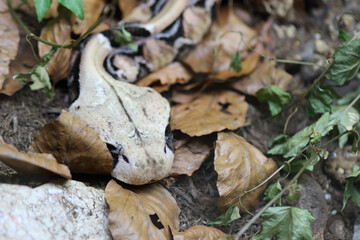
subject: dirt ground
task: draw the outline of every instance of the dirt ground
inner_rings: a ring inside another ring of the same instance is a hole
[[[338,41],[334,38],[334,27],[342,14],[351,10],[360,12],[360,7],[356,1],[325,0],[309,2],[307,11],[288,19],[274,19],[277,28],[274,32],[276,41],[275,53],[278,58],[298,59],[300,55],[302,60],[311,61],[321,61],[331,54],[333,49],[338,45]],[[341,211],[343,194],[345,184],[341,178],[331,170],[332,163],[348,155],[345,150],[336,152],[336,146],[330,146],[330,159],[317,165],[315,171],[304,175],[299,182],[301,186],[301,197],[297,205],[311,211],[316,220],[312,225],[314,235],[320,239],[352,239],[354,223],[360,212],[356,205],[350,201],[344,211]],[[56,95],[53,101],[49,100],[44,93],[31,91],[26,87],[11,97],[0,95],[0,134],[6,143],[13,144],[21,151],[26,151],[32,141],[34,134],[42,128],[44,124],[55,120],[61,112],[69,106],[66,84],[62,83],[56,87]],[[176,183],[171,186],[169,190],[175,198],[181,210],[179,227],[183,230],[197,224],[202,224],[206,225],[217,217],[217,210],[216,203],[218,196],[216,185],[217,175],[211,163],[212,155],[206,163],[190,177],[186,176],[179,176]],[[247,96],[250,106],[247,118],[248,125],[237,132],[263,152],[267,151],[268,143],[281,132],[289,111],[284,111],[278,121],[272,120],[265,105],[260,106],[256,99]],[[294,76],[289,90],[295,98],[305,91],[320,71],[311,67],[284,65],[285,69]],[[0,163],[0,182],[24,184],[34,186],[44,183],[43,179],[29,179],[16,173]],[[303,111],[299,111],[289,125],[288,133],[292,134],[301,129],[310,122]],[[90,185],[103,188],[111,177],[103,176],[93,176],[75,175],[74,179],[83,181]],[[241,228],[252,216],[245,213],[242,218],[226,226],[215,226],[227,233],[237,233]],[[256,16],[251,18],[249,24],[253,24],[268,17],[264,12],[248,6],[246,1],[242,1],[250,16]],[[316,39],[320,39],[326,43],[326,48],[321,54],[316,47]],[[246,236],[251,236],[260,229],[259,221],[247,231]],[[289,31],[289,35],[281,38],[281,32]],[[261,200],[258,210],[266,203]],[[318,232],[323,232],[323,236],[317,236]],[[353,85],[348,89],[354,89]]]

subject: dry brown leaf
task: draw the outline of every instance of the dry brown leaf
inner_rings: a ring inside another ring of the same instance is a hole
[[[16,22],[12,17],[5,0],[1,0],[0,3],[0,33],[1,37],[0,46],[1,51],[0,52],[0,89],[2,89],[5,79],[9,74],[9,65],[11,61],[15,59],[18,51],[19,41],[20,40],[19,35],[19,31]]]
[[[256,36],[256,32],[247,26],[236,16],[232,10],[226,8],[221,11],[225,13],[220,16],[220,21],[213,23],[209,32],[202,42],[195,47],[183,60],[186,63],[196,72],[209,73],[215,77],[221,79],[236,76],[240,76],[252,71],[255,67],[258,60],[258,56],[253,56],[244,66],[244,61],[249,55],[247,47],[241,40],[250,45],[252,45],[252,39]],[[238,50],[243,61],[243,70],[239,72],[231,72],[228,70],[230,65],[232,55],[237,52]],[[214,54],[214,49],[216,49],[216,54]]]
[[[37,64],[37,61],[32,52],[31,47],[29,47],[29,43],[26,41],[26,37],[27,33],[20,27],[20,42],[17,55],[15,59],[10,63],[9,74],[6,78],[3,85],[0,89],[0,93],[2,93],[10,96],[23,87],[24,85],[19,82],[22,80],[13,80],[12,76],[19,73],[26,73],[31,70],[33,66]]]
[[[121,239],[135,240],[142,239],[154,239],[158,240],[165,239],[171,239],[172,235],[172,232],[178,231],[179,220],[178,218],[180,211],[175,200],[167,190],[159,184],[156,183],[140,187],[135,187],[130,190],[121,187],[115,180],[111,180],[106,187],[105,192],[105,198],[109,206],[109,228],[114,239],[114,240]]]
[[[224,212],[232,205],[237,204],[240,209],[240,212],[244,212],[254,210],[258,203],[259,198],[267,186],[267,183],[255,190],[247,194],[241,198],[241,205],[239,202],[239,197],[247,190],[249,190],[261,183],[271,175],[277,168],[276,163],[270,158],[265,157],[259,150],[250,144],[243,138],[233,133],[226,133],[222,132],[218,134],[218,139],[216,143],[214,164],[216,172],[218,173],[217,187],[219,191],[220,198],[218,200],[217,205],[220,212]]]
[[[229,86],[233,88],[246,94],[255,96],[257,91],[266,86],[275,85],[281,88],[286,92],[287,87],[291,80],[292,76],[283,70],[281,69],[276,69],[275,66],[276,63],[273,61],[266,61],[258,67],[253,73],[243,79],[242,79],[229,83]]]
[[[70,168],[71,172],[89,174],[110,174],[112,170],[112,157],[105,143],[100,138],[97,133],[84,122],[76,118],[70,113],[63,111],[58,120],[45,125],[43,129],[34,137],[34,141],[31,145],[29,151],[44,153],[50,153],[61,163],[65,163]]]
[[[66,44],[70,42],[71,36],[71,25],[69,21],[69,16],[64,16],[54,21],[50,22],[42,29],[40,37],[45,40],[51,42],[59,44]],[[68,76],[70,65],[71,49],[62,48],[57,51],[46,66],[46,68],[50,76],[53,83],[54,84],[60,80],[65,78]],[[51,46],[38,42],[39,54],[42,57],[50,51]]]
[[[194,173],[209,156],[213,147],[213,139],[209,136],[205,136],[201,137],[197,137],[191,138],[188,142],[183,145],[179,147],[174,146],[175,148],[175,153],[174,162],[171,171],[170,175],[178,175],[185,174],[190,176]]]
[[[191,136],[201,136],[225,129],[235,130],[244,124],[247,111],[248,105],[245,101],[243,96],[235,92],[226,90],[222,90],[220,91],[203,93],[200,97],[189,103],[181,104],[174,106],[171,111],[171,119],[170,123],[172,129],[177,129]]]
[[[180,63],[178,62],[174,62],[154,72],[139,80],[136,84],[136,85],[141,86],[149,86],[159,92],[167,91],[170,87],[172,85],[176,83],[184,84],[188,82],[192,77],[191,73]]]
[[[175,233],[174,236],[174,240],[200,240],[198,239],[205,240],[226,240],[228,235],[221,231],[221,230],[211,227],[199,225],[195,225],[184,232]]]
[[[122,14],[122,18],[125,18],[131,14],[131,13],[136,7],[139,3],[139,1],[137,0],[118,0],[118,4]]]
[[[0,161],[20,173],[27,174],[41,174],[48,175],[54,173],[68,179],[71,179],[71,175],[70,171],[66,165],[59,164],[54,157],[50,154],[28,153],[22,153],[17,150],[13,145],[7,144],[0,144]]]
[[[72,30],[75,34],[79,34],[80,35],[85,33],[97,20],[102,12],[105,5],[105,0],[83,0],[83,4],[84,18],[85,19],[81,20],[73,14],[72,17],[73,18],[72,25]]]

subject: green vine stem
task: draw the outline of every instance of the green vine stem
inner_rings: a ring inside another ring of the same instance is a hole
[[[292,185],[293,184],[294,184],[312,161],[319,153],[320,149],[321,150],[331,143],[335,141],[342,136],[353,131],[346,131],[338,135],[327,142],[320,147],[314,150],[316,154],[315,154],[310,157],[306,162],[304,165],[294,177],[283,190],[279,193],[270,201],[252,218],[250,220],[236,235],[236,240],[239,240],[241,236],[245,233],[252,224],[256,222],[256,221],[262,214],[265,211],[279,199],[284,193],[285,192],[289,190]],[[359,123],[356,123],[355,126]]]
[[[30,37],[38,41],[50,46],[58,48],[72,48],[79,44],[82,40],[102,22],[105,18],[105,16],[101,16],[97,20],[87,31],[74,41],[68,44],[62,45],[47,41],[37,36],[33,33],[30,30],[17,14],[10,1],[11,0],[7,0],[7,3],[9,8],[12,15],[15,19],[22,27],[28,35]],[[113,15],[114,11],[114,6],[113,8],[114,1],[112,1],[108,6],[104,8],[105,10],[105,15],[108,13],[108,12],[110,8],[111,13],[109,14]]]

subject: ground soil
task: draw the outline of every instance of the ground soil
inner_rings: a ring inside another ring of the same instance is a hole
[[[356,205],[350,202],[343,212],[341,212],[344,183],[335,176],[330,174],[327,165],[321,162],[313,172],[307,174],[298,182],[303,186],[301,198],[298,205],[309,209],[318,219],[312,224],[313,230],[323,232],[323,236],[315,239],[352,239],[354,221],[360,212]],[[65,84],[60,84],[56,89],[55,99],[51,101],[43,93],[31,91],[26,87],[11,97],[0,95],[0,134],[6,143],[13,144],[21,151],[26,151],[32,140],[35,133],[41,129],[43,125],[56,119],[62,111],[69,106],[67,89]],[[278,57],[293,59],[299,56],[305,56],[307,61],[320,61],[324,59],[324,55],[315,52],[314,35],[320,34],[322,39],[327,43],[329,50],[325,54],[331,54],[332,49],[338,44],[334,38],[331,26],[336,25],[337,18],[344,12],[352,8],[360,11],[360,6],[356,6],[350,1],[327,1],[313,1],[321,4],[300,13],[302,17],[290,19],[275,19],[276,24],[285,28],[291,25],[295,27],[295,36],[281,39],[276,36],[276,46],[274,51]],[[190,177],[186,176],[179,176],[176,182],[169,189],[176,200],[181,210],[180,219],[180,229],[184,230],[196,224],[206,225],[218,216],[216,202],[219,195],[216,186],[217,174],[211,164],[212,155],[206,163]],[[250,106],[247,118],[248,125],[237,132],[262,151],[266,152],[270,141],[281,132],[286,119],[290,112],[285,110],[278,121],[271,120],[266,105],[261,105],[253,98],[247,97]],[[294,75],[290,90],[295,97],[303,93],[319,71],[310,67],[288,66],[283,66]],[[16,183],[37,186],[46,180],[36,178],[30,179],[18,174],[0,163],[0,182]],[[307,125],[310,121],[306,116],[305,112],[301,109],[290,123],[288,133],[293,134]],[[242,218],[228,225],[215,226],[227,233],[237,233],[252,216],[248,214],[243,214]],[[110,177],[78,176],[74,177],[96,187],[104,188]],[[254,24],[264,18],[264,12],[250,7],[249,13],[255,16],[249,23]],[[247,232],[245,238],[251,236],[261,228],[258,220]],[[253,214],[257,212],[266,202],[260,201],[259,207]],[[331,151],[335,151],[336,146],[332,146]]]

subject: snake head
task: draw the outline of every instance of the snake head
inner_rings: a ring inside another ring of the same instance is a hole
[[[129,184],[139,185],[162,179],[168,175],[171,169],[174,157],[171,132],[169,128],[170,106],[167,100],[151,88],[138,86],[117,80],[108,73],[104,67],[104,61],[112,49],[110,42],[103,34],[94,34],[87,43],[82,51],[79,69],[79,81],[80,89],[79,96],[69,109],[72,114],[88,123],[89,126],[96,130],[100,137],[108,146],[114,160],[112,176],[119,180]]]

